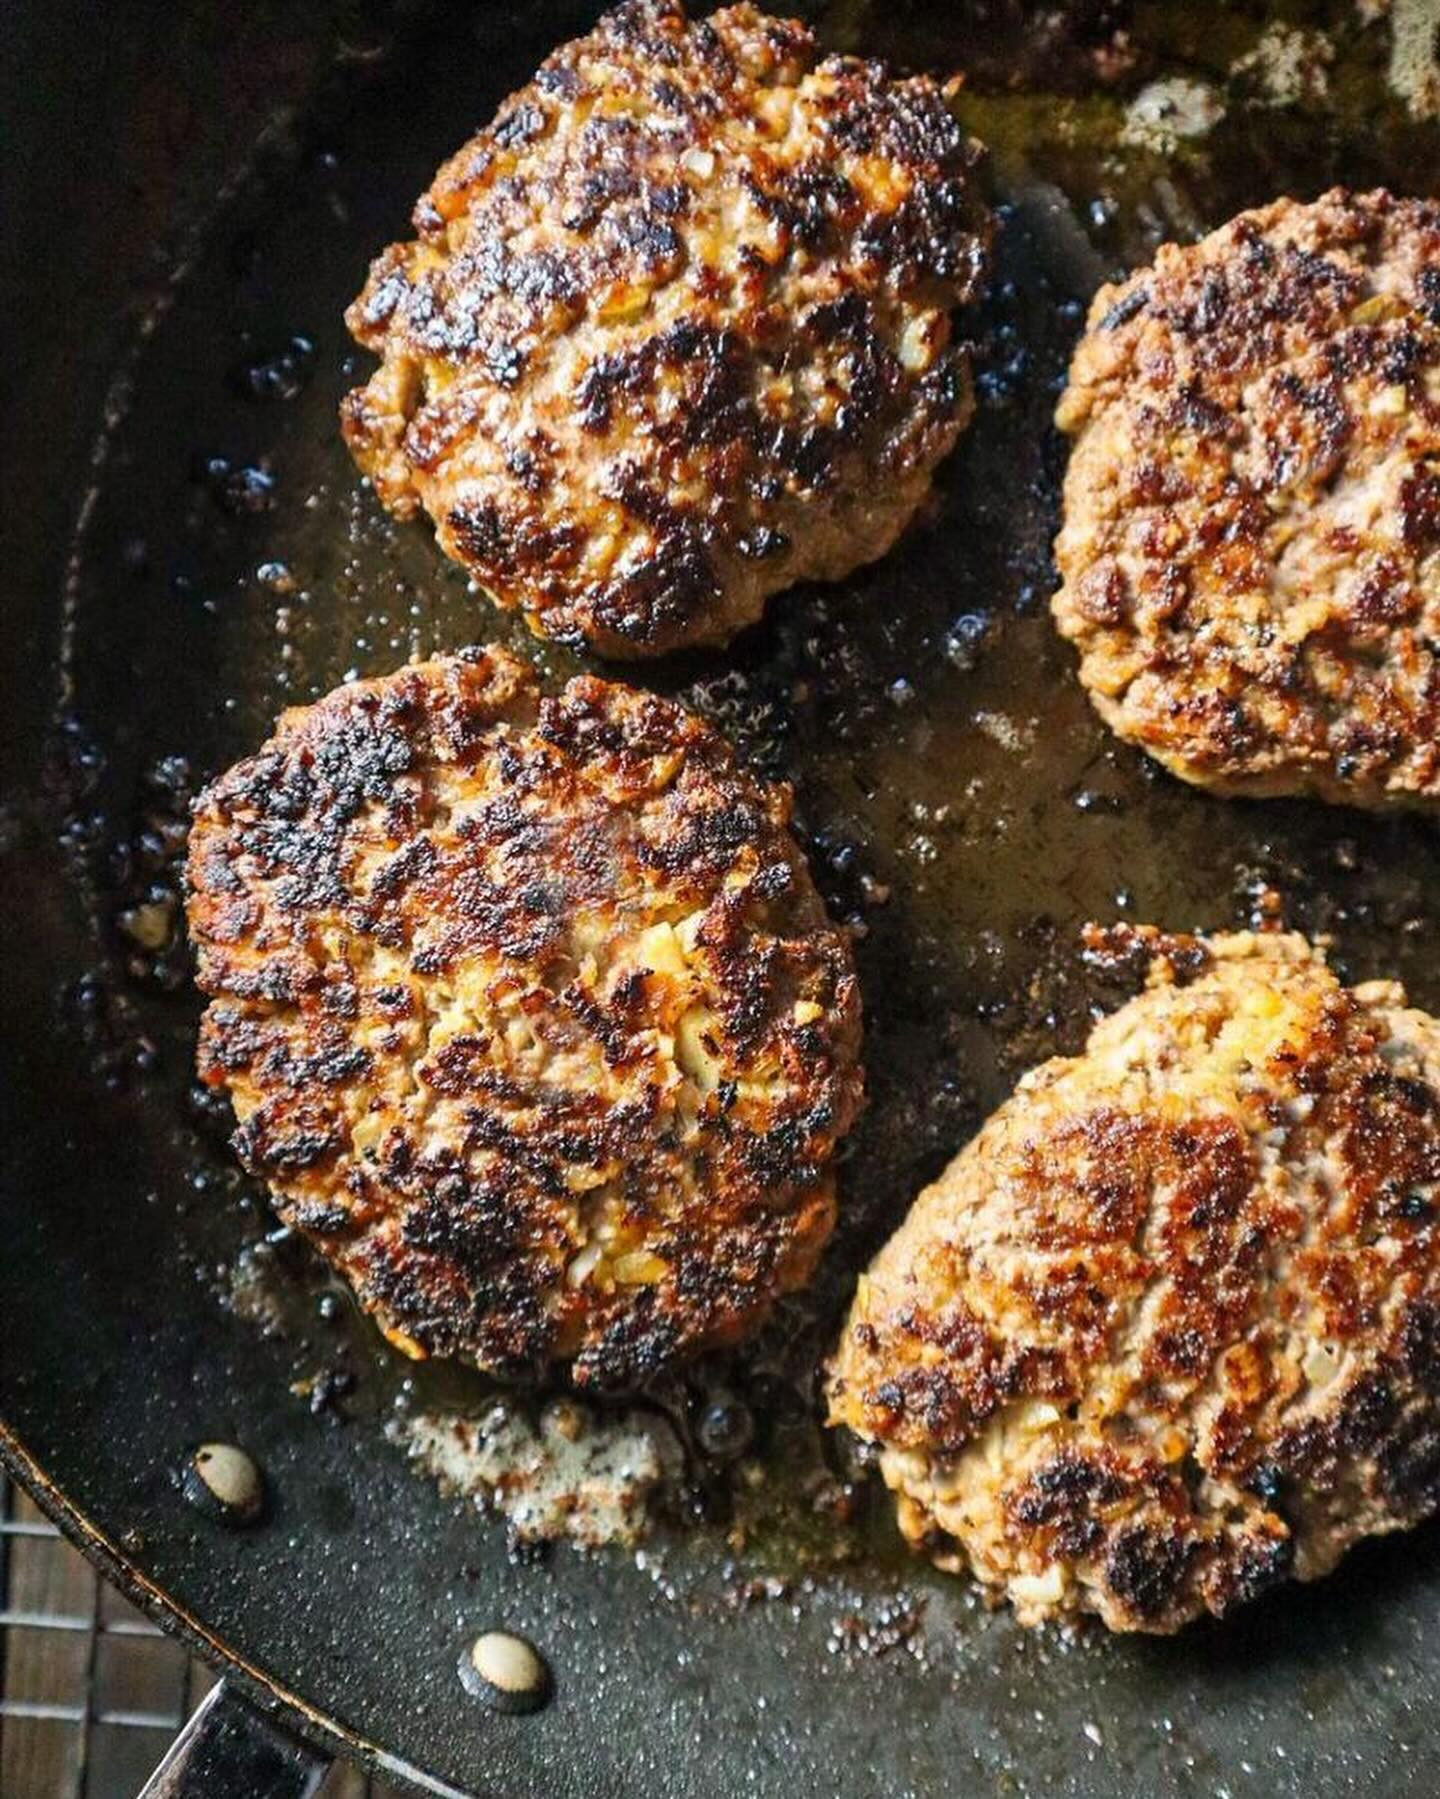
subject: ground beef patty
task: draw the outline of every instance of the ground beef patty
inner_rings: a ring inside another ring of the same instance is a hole
[[[682,1353],[734,1340],[756,1324],[776,1295],[804,1283],[833,1224],[832,1155],[861,1102],[859,998],[847,938],[829,923],[788,827],[789,795],[749,778],[711,728],[673,703],[586,677],[543,699],[527,666],[495,650],[405,668],[286,714],[262,751],[221,777],[198,801],[189,855],[189,920],[208,1006],[198,1051],[202,1079],[232,1095],[241,1160],[271,1186],[277,1208],[344,1273],[391,1340],[413,1355],[452,1355],[511,1374],[570,1357],[579,1383],[633,1383]]]
[[[885,552],[914,512],[972,408],[967,354],[951,334],[950,312],[977,290],[990,223],[973,190],[976,153],[930,79],[893,80],[879,63],[819,56],[809,31],[741,4],[692,24],[678,2],[630,0],[555,55],[441,171],[413,215],[418,238],[379,256],[346,322],[382,365],[343,405],[344,435],[384,503],[401,516],[428,511],[442,547],[538,633],[624,657],[724,642],[760,615],[768,595],[804,578],[836,579]]]
[[[1097,1027],[1084,1055],[1040,1066],[916,1205],[862,1280],[832,1373],[832,1418],[878,1446],[904,1533],[946,1567],[966,1567],[1026,1623],[1091,1610],[1114,1629],[1169,1632],[1206,1611],[1219,1615],[1285,1577],[1325,1574],[1356,1539],[1409,1525],[1436,1510],[1440,1485],[1440,1026],[1387,981],[1346,989],[1303,938],[1155,939],[1150,989]]]
[[[1440,203],[1334,190],[1310,206],[1286,200],[1242,216],[1192,247],[1164,246],[1153,266],[1098,294],[1057,417],[1074,441],[1057,556],[1063,583],[1053,605],[1062,632],[1080,647],[1082,678],[1105,720],[1184,779],[1230,794],[1306,794],[1367,806],[1440,804]]]

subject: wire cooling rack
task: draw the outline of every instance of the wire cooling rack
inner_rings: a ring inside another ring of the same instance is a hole
[[[0,1478],[0,1795],[5,1799],[133,1799],[181,1725],[217,1678],[107,1585],[22,1493]],[[393,1789],[349,1767],[336,1767],[321,1790],[325,1799],[401,1799]]]

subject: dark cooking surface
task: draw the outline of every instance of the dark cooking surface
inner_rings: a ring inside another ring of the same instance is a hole
[[[1060,452],[1047,419],[1084,300],[1100,276],[1285,188],[1309,196],[1336,178],[1432,190],[1440,171],[1435,129],[1408,122],[1374,79],[1384,45],[1345,8],[1329,109],[1245,110],[1173,159],[1113,149],[1124,100],[1155,74],[1227,68],[1258,35],[1244,10],[1138,9],[1139,60],[1114,93],[1097,89],[1082,49],[1047,52],[1030,75],[1088,98],[998,92],[1011,45],[996,6],[969,116],[993,140],[1004,213],[994,295],[982,317],[982,405],[925,529],[843,588],[795,592],[734,650],[640,672],[715,716],[765,770],[793,779],[821,884],[840,913],[861,919],[872,1102],[846,1173],[845,1217],[812,1300],[789,1311],[747,1359],[696,1375],[688,1397],[735,1380],[755,1402],[768,1487],[746,1500],[706,1477],[693,1498],[711,1521],[662,1533],[648,1554],[507,1559],[503,1529],[440,1497],[381,1435],[398,1401],[476,1401],[477,1383],[400,1363],[346,1307],[322,1319],[316,1270],[291,1245],[259,1253],[259,1290],[286,1318],[278,1336],[233,1310],[236,1261],[271,1225],[188,1092],[194,1016],[180,952],[136,957],[117,921],[167,899],[167,843],[189,787],[259,741],[279,707],[425,651],[524,635],[468,593],[420,528],[397,529],[359,487],[334,427],[335,405],[354,373],[339,313],[436,163],[593,7],[408,11],[401,37],[346,13],[344,60],[304,125],[277,134],[192,246],[193,259],[127,360],[76,554],[52,811],[5,795],[9,1163],[0,1227],[0,1416],[129,1558],[243,1655],[349,1727],[442,1778],[499,1793],[989,1791],[1432,1792],[1440,1749],[1425,1741],[1440,1682],[1440,1527],[1363,1551],[1322,1587],[1284,1592],[1233,1622],[1162,1644],[1026,1633],[898,1552],[884,1498],[865,1488],[852,1526],[811,1505],[838,1482],[810,1420],[809,1378],[865,1257],[1026,1065],[1083,1036],[1087,1005],[1111,1000],[1078,961],[1076,929],[1092,916],[1223,927],[1267,912],[1333,935],[1347,972],[1401,974],[1418,1003],[1440,1008],[1440,834],[1425,820],[1375,821],[1311,806],[1231,806],[1182,789],[1106,739],[1044,614]],[[274,1503],[261,1529],[229,1536],[184,1507],[168,1476],[187,1444],[219,1436],[246,1443],[268,1470]],[[533,1719],[483,1714],[453,1676],[460,1645],[496,1621],[531,1635],[554,1663],[557,1702]],[[935,65],[966,61],[962,7],[834,4],[832,36]],[[28,642],[11,725],[53,702],[59,678]],[[724,1533],[735,1504],[753,1525],[733,1557]],[[299,51],[257,86],[303,80]],[[85,904],[62,900],[58,842]],[[51,584],[34,642],[58,624]]]

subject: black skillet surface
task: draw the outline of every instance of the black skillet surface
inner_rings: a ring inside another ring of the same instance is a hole
[[[1440,836],[1425,821],[1374,821],[1306,805],[1235,806],[1182,789],[1106,739],[1044,617],[1061,451],[1046,422],[1085,298],[1102,275],[1281,190],[1310,196],[1335,179],[1435,191],[1440,141],[1384,89],[1387,29],[1337,5],[1326,94],[1262,105],[1257,75],[1227,73],[1260,39],[1266,9],[1136,6],[1121,54],[1103,16],[1021,29],[1019,8],[836,3],[818,14],[832,42],[974,73],[967,116],[992,143],[1003,214],[994,295],[979,319],[982,406],[928,520],[883,564],[836,589],[796,592],[729,653],[641,671],[718,718],[759,766],[793,780],[822,886],[861,927],[873,1100],[846,1173],[845,1218],[817,1287],[744,1358],[700,1371],[661,1400],[681,1420],[709,1391],[738,1387],[757,1414],[756,1487],[700,1463],[647,1554],[510,1556],[503,1532],[410,1471],[383,1427],[416,1403],[480,1404],[479,1381],[399,1364],[293,1244],[264,1245],[271,1223],[187,1078],[195,1015],[181,946],[143,952],[125,932],[169,905],[184,798],[196,782],[257,743],[278,708],[419,653],[517,633],[468,592],[420,530],[393,527],[353,477],[333,417],[353,371],[339,313],[436,163],[594,9],[574,5],[229,12],[28,8],[7,74],[18,143],[4,280],[27,346],[10,373],[7,778],[3,799],[5,1123],[0,1282],[0,1447],[133,1592],[246,1667],[246,1688],[302,1696],[311,1730],[370,1745],[391,1770],[490,1794],[1217,1793],[1435,1792],[1440,1529],[1359,1551],[1334,1579],[1167,1643],[1023,1632],[898,1551],[885,1506],[814,1429],[813,1378],[862,1261],[1025,1066],[1082,1038],[1093,1007],[1115,1002],[1078,958],[1077,927],[1093,916],[1215,927],[1276,915],[1333,935],[1346,971],[1403,975],[1418,1002],[1440,1008]],[[460,1647],[496,1622],[531,1635],[554,1665],[556,1701],[534,1718],[493,1717],[455,1679]],[[267,1469],[272,1502],[259,1528],[230,1534],[185,1507],[170,1476],[190,1443],[220,1436],[247,1444]],[[1209,134],[1164,152],[1120,143],[1124,107],[1147,81],[1177,74],[1221,79],[1230,110]],[[241,1265],[279,1331],[235,1304]],[[117,328],[117,300],[138,280],[149,297]],[[172,254],[147,257],[163,218]],[[1285,9],[1312,28],[1327,8]],[[280,101],[306,105],[264,130]]]

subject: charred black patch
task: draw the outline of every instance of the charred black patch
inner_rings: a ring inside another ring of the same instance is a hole
[[[1202,1577],[1202,1588],[1209,1611],[1223,1617],[1234,1607],[1250,1603],[1289,1577],[1294,1567],[1295,1545],[1293,1537],[1286,1533],[1275,1536],[1242,1537],[1239,1542],[1218,1555]]]
[[[1195,1538],[1176,1526],[1136,1525],[1118,1531],[1109,1542],[1103,1563],[1106,1582],[1118,1601],[1138,1620],[1157,1620],[1180,1605],[1186,1583],[1202,1548]]]
[[[1052,1536],[1055,1553],[1074,1558],[1090,1553],[1104,1536],[1103,1511],[1133,1495],[1133,1486],[1098,1459],[1073,1451],[1059,1455],[1041,1467],[1018,1492],[1008,1497],[1007,1510],[1017,1525],[1028,1531],[1043,1531]]]
[[[1408,1306],[1405,1311],[1400,1340],[1400,1359],[1405,1373],[1427,1393],[1440,1398],[1440,1302],[1424,1301]]]
[[[1440,543],[1440,458],[1412,472],[1401,485],[1400,504],[1403,537],[1406,544],[1418,550],[1427,549]]]
[[[1149,290],[1141,285],[1135,287],[1109,308],[1099,321],[1098,329],[1109,332],[1117,330],[1140,314],[1149,302]]]
[[[302,1115],[281,1121],[268,1117],[261,1110],[240,1125],[233,1139],[237,1154],[245,1165],[259,1175],[285,1177],[311,1169],[333,1158],[343,1146],[342,1134],[332,1122]]]

